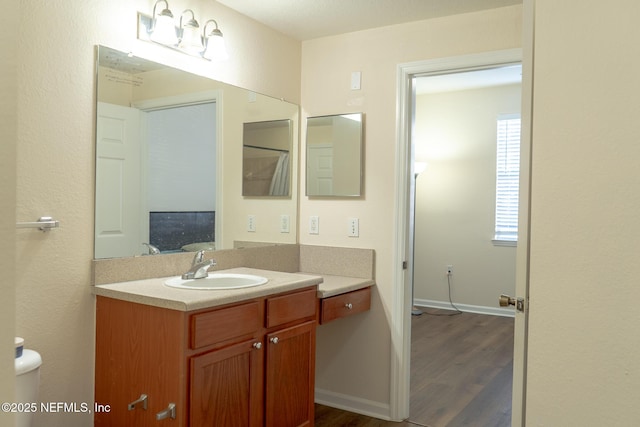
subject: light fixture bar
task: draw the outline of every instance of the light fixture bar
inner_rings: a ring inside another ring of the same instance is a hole
[[[185,9],[180,16],[178,28],[176,25],[166,0],[158,0],[154,6],[152,17],[138,11],[138,27],[137,38],[143,41],[150,42],[196,57],[212,61],[229,59],[222,33],[218,27],[217,21],[211,19],[206,22],[201,34],[199,25],[195,18],[194,13],[191,9]],[[156,15],[157,4],[163,1],[167,6]]]

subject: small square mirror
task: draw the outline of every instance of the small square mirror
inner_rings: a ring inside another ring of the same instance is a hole
[[[291,161],[290,156],[292,141],[292,120],[277,120],[271,121],[243,123],[243,174],[242,195],[246,197],[290,197],[290,179]]]
[[[356,197],[362,195],[362,175],[363,167],[362,163],[363,141],[363,113],[358,113],[313,117],[307,118],[306,161],[306,196],[341,197]]]

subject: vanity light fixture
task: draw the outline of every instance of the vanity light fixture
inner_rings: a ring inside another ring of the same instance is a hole
[[[178,28],[171,13],[167,0],[157,0],[153,8],[153,15],[149,16],[138,12],[138,39],[157,43],[174,50],[208,60],[224,60],[229,59],[222,33],[218,27],[217,21],[211,19],[206,22],[201,33],[200,27],[192,9],[185,9],[180,16]],[[164,3],[164,8],[158,13],[160,3]]]
[[[180,31],[181,35],[178,47],[179,48],[193,55],[198,55],[203,52],[204,48],[200,32],[199,25],[195,18],[194,12],[190,9],[185,9],[180,17]],[[191,13],[191,19],[186,20],[183,24],[183,19],[186,13]]]
[[[158,0],[154,5],[152,19],[153,20],[151,29],[149,31],[151,40],[158,43],[170,46],[175,46],[178,40],[177,41],[176,29],[174,23],[173,15],[169,8],[168,2],[165,0]],[[156,13],[156,8],[161,1],[167,6],[157,16]]]
[[[217,22],[212,19],[206,22],[203,31],[203,38],[205,45],[205,49],[203,54],[204,58],[211,60],[226,60],[228,57],[222,32],[219,30]],[[208,33],[207,32],[207,26],[211,23],[215,24],[215,28]]]

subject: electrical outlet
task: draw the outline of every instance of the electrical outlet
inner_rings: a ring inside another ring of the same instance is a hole
[[[255,232],[256,230],[256,219],[255,215],[248,215],[247,220],[247,231],[250,232]]]
[[[288,215],[281,215],[280,218],[280,232],[283,233],[289,233],[290,231],[290,216]]]
[[[359,219],[357,218],[349,218],[348,221],[348,236],[351,237],[359,237]]]
[[[309,234],[319,234],[319,217],[317,216],[310,216],[309,219]]]
[[[453,265],[447,265],[446,268],[446,274],[449,276],[453,274]]]

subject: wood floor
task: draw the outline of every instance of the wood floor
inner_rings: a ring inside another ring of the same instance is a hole
[[[466,313],[453,316],[442,316],[453,312],[444,310],[424,309],[423,311],[441,316],[430,315],[412,316],[411,395],[409,419],[399,423],[380,420],[316,404],[315,427],[407,427],[411,426],[446,427],[472,426],[477,427],[507,427],[511,425],[511,401],[513,354],[513,318]]]

